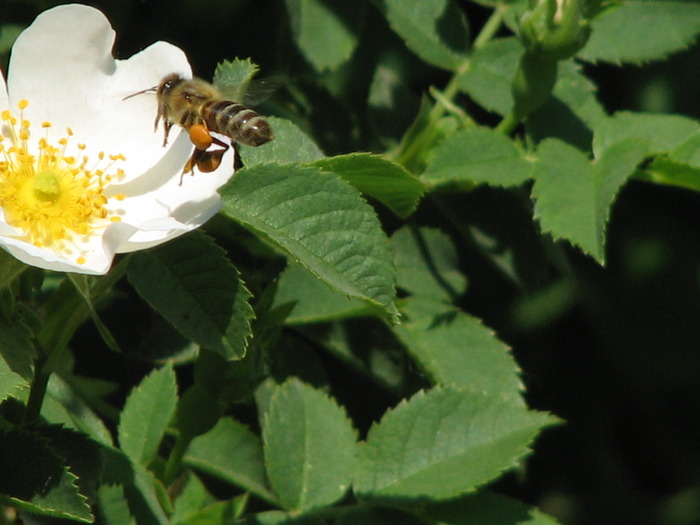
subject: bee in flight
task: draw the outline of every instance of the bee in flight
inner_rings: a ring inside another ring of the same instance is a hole
[[[234,151],[237,143],[256,147],[266,143],[275,138],[270,125],[255,111],[242,104],[226,99],[214,85],[198,78],[186,79],[177,74],[171,74],[162,79],[159,85],[130,95],[123,100],[142,93],[153,92],[157,95],[158,109],[154,126],[156,131],[162,118],[164,130],[163,146],[167,145],[170,129],[175,124],[179,125],[187,131],[195,149],[183,170],[183,174],[192,172],[194,167],[205,173],[213,171],[219,167],[221,159],[230,146],[210,133],[214,132],[229,137]],[[238,155],[235,151],[234,168],[238,163]],[[213,144],[217,149],[210,149]]]

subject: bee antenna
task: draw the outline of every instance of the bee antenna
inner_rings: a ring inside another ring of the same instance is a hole
[[[122,101],[124,101],[135,96],[147,93],[152,92],[156,93],[158,86],[153,86],[153,87],[133,93],[123,98]]]

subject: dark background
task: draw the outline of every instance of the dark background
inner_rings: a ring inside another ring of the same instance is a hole
[[[632,181],[623,188],[613,209],[608,235],[606,268],[563,244],[552,247],[553,255],[536,250],[525,260],[520,283],[507,278],[473,244],[460,245],[461,262],[471,284],[461,303],[468,311],[484,319],[511,347],[522,368],[530,406],[558,414],[567,423],[544,432],[524,470],[499,481],[496,489],[537,505],[566,524],[639,524],[686,525],[700,523],[700,196],[693,192]],[[124,59],[157,40],[167,40],[185,49],[198,76],[210,78],[219,60],[250,56],[266,75],[289,80],[318,102],[318,107],[300,116],[328,154],[360,149],[381,151],[365,125],[366,93],[374,44],[394,46],[407,62],[407,84],[417,97],[431,85],[444,85],[446,74],[419,64],[370,8],[359,51],[353,58],[353,85],[346,100],[338,101],[318,87],[318,76],[293,47],[283,1],[115,0],[91,3],[105,11],[119,34],[115,54]],[[585,66],[586,73],[598,84],[600,99],[610,113],[622,109],[700,116],[700,54],[695,46],[661,63],[639,67]],[[465,223],[509,246],[528,246],[539,234],[518,194],[485,188],[450,198],[462,201]],[[1,0],[0,23],[26,25],[42,10],[63,2]],[[479,28],[488,11],[463,2],[472,28]],[[417,213],[421,222],[440,226],[430,200]],[[268,105],[268,114],[286,106],[284,86]]]

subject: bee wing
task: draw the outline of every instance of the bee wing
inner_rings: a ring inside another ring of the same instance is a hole
[[[224,99],[239,103],[251,107],[253,107],[261,104],[270,98],[274,92],[280,88],[282,82],[269,78],[264,79],[257,79],[239,84],[226,84],[228,85],[215,84],[218,90]]]

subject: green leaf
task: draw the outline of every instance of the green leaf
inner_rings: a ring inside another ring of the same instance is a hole
[[[485,109],[503,116],[507,114],[513,106],[512,83],[520,58],[523,53],[523,48],[517,38],[510,37],[493,40],[474,50],[470,61],[470,65],[458,78],[459,87]]]
[[[489,128],[478,128],[474,127],[456,132],[447,138],[434,152],[422,177],[426,181],[436,186],[444,184],[457,183],[486,184],[505,187],[519,185],[531,177],[533,169],[532,164],[523,159],[512,141],[506,136]]]
[[[324,170],[335,173],[343,178],[353,186],[363,193],[376,199],[394,212],[398,217],[405,218],[414,212],[425,190],[424,184],[400,165],[384,159],[378,156],[364,153],[356,153],[326,158],[315,162],[314,165]]]
[[[593,134],[592,130],[597,128],[599,124],[607,118],[607,114],[598,99],[598,88],[589,78],[582,73],[580,65],[571,59],[559,63],[557,79],[552,95],[547,102],[536,111],[529,115],[525,123],[528,133],[536,143],[547,137],[556,137],[577,147],[582,150],[589,150]]]
[[[700,129],[692,133],[684,140],[670,151],[669,154],[670,160],[681,163],[686,164],[695,168],[700,168]]]
[[[29,388],[29,384],[28,380],[13,371],[1,354],[0,356],[0,401],[14,395],[16,397],[20,390],[24,388]]]
[[[217,64],[212,82],[216,87],[227,99],[235,102],[244,103],[247,88],[251,80],[256,74],[260,68],[249,59],[234,59],[233,61],[225,60]]]
[[[387,239],[374,212],[361,198],[357,191],[340,178],[317,168],[292,166],[260,165],[239,172],[222,189],[222,212],[277,245],[333,289],[345,295],[362,300],[381,309],[394,319],[398,315],[393,303],[395,295],[393,267]]]
[[[119,440],[122,450],[134,463],[146,466],[154,459],[165,431],[174,413],[177,399],[177,390],[175,374],[170,366],[166,366],[154,371],[132,390],[122,411],[118,430]]]
[[[179,522],[172,522],[176,525],[218,525],[230,523],[234,520],[238,523],[237,519],[242,513],[240,498],[232,500],[226,500],[213,503],[188,516],[186,520]]]
[[[129,510],[127,501],[124,494],[124,488],[119,485],[108,485],[104,484],[99,488],[97,497],[100,514],[100,523],[106,525],[136,525]]]
[[[173,513],[171,517],[171,521],[176,524],[184,521],[190,516],[194,514],[202,508],[216,501],[214,497],[208,492],[205,486],[199,478],[193,473],[189,472],[183,487],[180,493],[174,502]]]
[[[448,301],[455,299],[466,290],[466,279],[460,270],[457,253],[454,245],[448,236],[438,230],[429,228],[415,228],[403,227],[395,232],[391,238],[391,244],[395,257],[394,261],[397,273],[397,285],[402,289],[414,295],[427,296]]]
[[[356,299],[352,299],[336,292],[329,287],[299,264],[292,261],[280,276],[277,291],[275,295],[275,307],[288,303],[294,303],[294,308],[285,321],[289,324],[298,324],[315,323],[369,314],[366,304]]]
[[[76,482],[81,494],[93,499],[97,488],[102,479],[103,459],[99,445],[84,434],[58,425],[44,425],[36,427],[36,432],[48,440],[51,448],[62,460],[64,464],[76,478]]]
[[[381,385],[382,389],[400,395],[415,390],[414,367],[404,348],[384,323],[374,318],[361,318],[303,327],[303,337],[314,344],[316,348],[322,348],[365,377],[369,382]],[[320,385],[327,381],[325,371],[321,368],[311,380],[315,380]],[[307,358],[301,366],[297,363],[297,369],[302,367],[307,377],[311,376]],[[290,369],[290,375],[301,377],[300,371]],[[300,345],[296,343],[295,348]]]
[[[327,525],[327,520],[320,517],[306,515],[298,516],[293,513],[287,513],[279,511],[267,511],[251,515],[237,522],[236,525]]]
[[[498,339],[492,331],[478,320],[448,305],[430,298],[414,297],[405,301],[402,308],[406,321],[393,330],[405,345],[412,356],[435,383],[445,386],[451,386],[498,397],[513,403],[523,403],[520,394],[523,388],[519,375],[519,369],[505,344]]]
[[[593,141],[593,152],[598,157],[608,148],[626,139],[632,139],[646,144],[650,153],[663,153],[680,146],[700,131],[700,125],[696,120],[676,115],[649,114],[626,112],[620,112],[602,121],[596,126]]]
[[[21,316],[12,314],[12,318],[8,320],[4,315],[0,315],[0,354],[1,358],[12,371],[30,380],[33,376],[33,367],[34,361],[37,356],[35,348],[32,339],[34,335],[23,321]]]
[[[158,491],[164,489],[151,473],[141,465],[135,464],[133,467],[134,471],[132,480],[125,485],[125,495],[128,501],[131,512],[135,518],[136,523],[140,524],[157,525],[170,525],[170,521],[167,516],[162,507],[158,495]]]
[[[212,239],[199,232],[193,232],[184,237],[152,250],[143,251],[133,255],[129,264],[128,276],[131,283],[146,301],[186,337],[193,340],[203,347],[218,352],[228,359],[239,359],[245,355],[248,339],[251,335],[250,323],[254,315],[252,308],[248,302],[251,296],[239,277],[239,273]]]
[[[543,231],[551,233],[555,239],[565,238],[602,263],[605,259],[605,230],[610,208],[619,189],[647,154],[647,144],[634,139],[624,140],[610,147],[592,165],[582,152],[558,140],[550,139],[543,142],[538,149],[533,195],[536,199],[535,214],[539,220]]]
[[[341,498],[349,488],[355,459],[357,435],[343,408],[325,394],[295,379],[291,379],[277,388],[273,394],[263,425],[263,436],[266,467],[270,483],[288,509],[304,511],[329,505]]]
[[[217,398],[210,392],[202,386],[195,383],[188,388],[181,396],[177,404],[176,419],[177,427],[181,437],[191,438],[203,434],[213,428],[221,416],[223,409],[218,403]]]
[[[420,98],[405,81],[405,63],[396,60],[394,53],[387,53],[376,57],[377,62],[367,96],[368,112],[368,118],[373,128],[386,145],[394,145],[396,140],[409,128],[419,110]]]
[[[453,525],[503,525],[507,524],[528,525],[558,525],[557,521],[534,508],[514,499],[486,490],[482,490],[475,494],[447,502],[431,503],[425,506],[423,515],[430,519],[431,521]]]
[[[7,432],[0,432],[0,470],[3,474],[0,478],[0,498],[10,505],[29,512],[51,517],[72,519],[80,522],[91,523],[94,519],[86,497],[80,493],[77,483],[78,477],[69,471],[63,460],[51,446],[47,438],[26,430],[14,430]]]
[[[466,58],[465,54],[468,48],[469,32],[463,13],[456,3],[450,0],[422,0],[418,2],[408,2],[404,0],[375,0],[375,3],[384,14],[393,30],[403,39],[407,47],[428,63],[445,69],[456,70]]]
[[[325,70],[335,69],[348,59],[358,44],[358,38],[364,18],[364,5],[353,2],[348,3],[336,0],[285,0],[293,36],[298,47],[305,57],[317,71],[321,72]]]
[[[17,259],[4,250],[0,250],[0,289],[7,287],[14,279],[23,273],[28,267],[28,266]]]
[[[700,30],[700,6],[692,2],[651,0],[638,1],[629,0],[602,11],[592,22],[592,31],[589,41],[577,56],[590,61],[605,61],[617,63],[625,62],[638,63],[662,59],[672,53],[686,49],[695,39]]]
[[[549,415],[529,411],[521,404],[495,396],[444,388],[435,388],[426,392],[422,391],[385,414],[381,420],[370,429],[366,442],[360,446],[355,491],[363,499],[395,501],[399,498],[409,498],[414,504],[417,499],[449,499],[469,492],[501,475],[503,471],[513,467],[529,450],[528,446],[542,427],[554,423],[555,419]]]
[[[207,491],[203,483],[193,473],[189,473],[183,489],[175,501],[173,514],[170,518],[173,525],[219,525],[238,518],[243,505],[249,500],[247,495],[232,500],[218,501]]]
[[[239,152],[244,165],[250,167],[265,162],[292,163],[309,163],[324,158],[324,154],[315,143],[295,124],[288,120],[276,117],[264,117],[273,129],[274,136],[273,140],[259,147],[254,147],[239,145]]]
[[[104,423],[86,403],[80,395],[74,390],[72,386],[61,377],[55,374],[50,378],[41,413],[44,418],[54,423],[61,423],[89,435],[94,441],[106,445],[112,445],[111,433]]]
[[[209,475],[238,486],[273,504],[279,503],[276,497],[268,487],[265,473],[262,447],[258,438],[243,425],[231,419],[226,418],[220,420],[216,426],[209,432],[194,439],[184,457],[184,462],[188,465]]]
[[[340,509],[338,517],[334,524],[335,525],[426,525],[426,521],[410,514],[399,510],[387,508],[355,505]],[[439,525],[449,525],[440,523]]]
[[[597,97],[597,88],[588,78],[581,73],[580,67],[572,60],[559,62],[557,78],[552,95],[542,107],[530,115],[525,123],[529,133],[539,140],[545,137],[556,136],[582,147],[587,146],[590,142],[590,129],[605,117],[605,112]],[[490,42],[474,51],[469,67],[458,79],[459,87],[484,108],[503,116],[510,112],[513,106],[512,83],[524,48],[516,38],[502,38]]]
[[[666,157],[658,157],[641,171],[643,172],[637,174],[637,178],[659,184],[679,187],[689,189],[700,192],[700,167],[690,165],[672,160]]]

